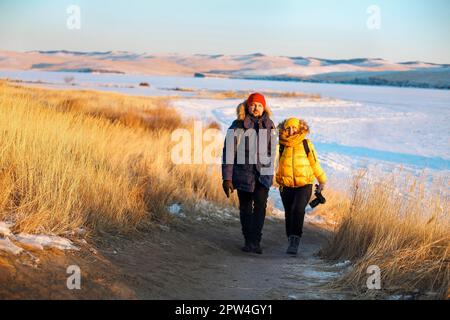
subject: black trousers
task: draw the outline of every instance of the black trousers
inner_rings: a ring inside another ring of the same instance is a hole
[[[240,218],[243,234],[246,241],[257,243],[261,242],[262,230],[264,225],[269,188],[268,189],[257,181],[254,192],[247,192],[239,190],[238,191]]]
[[[305,209],[308,204],[312,194],[312,184],[309,184],[302,187],[293,188],[285,187],[281,187],[280,193],[283,204],[285,211],[285,218],[286,234],[288,237],[292,235],[300,236],[301,238],[304,223]]]

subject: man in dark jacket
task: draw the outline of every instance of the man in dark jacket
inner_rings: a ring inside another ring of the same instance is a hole
[[[246,101],[237,107],[237,117],[228,130],[224,145],[222,167],[223,188],[228,198],[233,191],[237,189],[239,201],[240,217],[245,244],[242,250],[248,252],[263,253],[260,245],[265,217],[269,189],[273,182],[273,177],[276,142],[277,137],[274,124],[270,117],[270,111],[266,104],[264,96],[258,93],[250,94]]]

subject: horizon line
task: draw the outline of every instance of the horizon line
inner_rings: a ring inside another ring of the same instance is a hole
[[[163,52],[153,53],[146,51],[141,52],[139,51],[117,50],[85,50],[87,51],[79,50],[57,49],[49,49],[17,50],[1,49],[0,47],[0,51],[27,53],[40,52],[38,53],[53,52],[82,53],[91,53],[104,54],[116,52],[121,52],[139,54],[141,55],[146,54],[169,55],[194,55],[217,56],[246,56],[257,55],[273,57],[301,58],[306,59],[312,59],[336,61],[337,60],[356,60],[361,59],[382,60],[391,62],[396,63],[404,63],[419,62],[436,65],[446,66],[450,66],[450,62],[448,63],[444,63],[432,62],[424,60],[396,60],[396,61],[380,57],[366,57],[338,58],[330,58],[315,56],[290,55],[270,54],[260,52],[244,53],[240,54],[234,53],[192,53],[170,52]]]

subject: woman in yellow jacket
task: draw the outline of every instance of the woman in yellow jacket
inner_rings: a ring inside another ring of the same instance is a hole
[[[279,144],[280,142],[279,162],[276,176],[276,180],[280,187],[280,193],[285,211],[285,215],[286,233],[288,237],[289,243],[287,254],[297,254],[303,227],[305,209],[311,197],[314,180],[317,179],[319,183],[317,188],[322,191],[327,180],[326,175],[319,163],[315,149],[311,141],[305,138],[309,131],[309,127],[305,121],[295,118],[290,118],[279,124]]]

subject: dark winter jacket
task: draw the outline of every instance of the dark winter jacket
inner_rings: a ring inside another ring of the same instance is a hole
[[[258,181],[267,188],[271,187],[273,183],[273,178],[274,162],[276,153],[277,137],[274,124],[270,117],[270,111],[267,107],[262,117],[258,119],[248,114],[245,103],[241,103],[237,108],[237,119],[233,121],[229,129],[224,143],[222,163],[222,176],[223,180],[231,180],[235,189],[250,192],[254,192],[256,181]],[[226,158],[228,139],[233,139],[234,153],[229,155],[234,160],[227,164]],[[266,130],[267,138],[265,147],[259,148],[259,137],[262,130]],[[237,153],[241,146],[240,143],[245,143],[245,161],[238,161]],[[250,145],[249,129],[253,129],[256,134],[255,140],[257,144],[253,151]],[[265,156],[270,157],[270,161],[263,161],[256,150],[263,152]],[[252,155],[254,160],[252,161]]]

